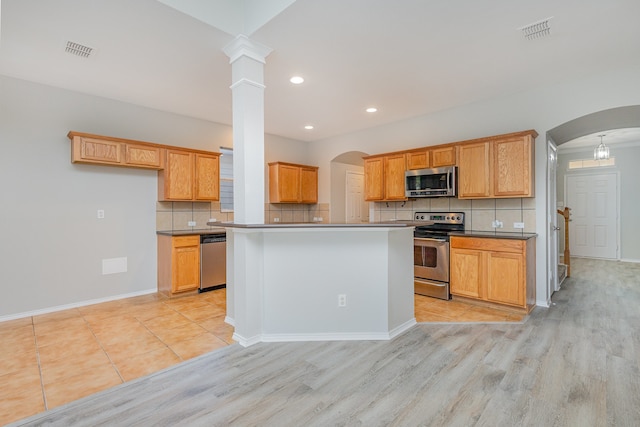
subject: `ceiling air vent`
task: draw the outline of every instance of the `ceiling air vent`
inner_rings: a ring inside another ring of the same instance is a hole
[[[551,17],[545,19],[525,26],[520,28],[524,37],[528,40],[532,40],[548,36],[550,35],[550,20],[553,18]]]
[[[65,51],[68,53],[85,58],[88,58],[94,50],[93,48],[70,41],[67,41],[66,47]]]

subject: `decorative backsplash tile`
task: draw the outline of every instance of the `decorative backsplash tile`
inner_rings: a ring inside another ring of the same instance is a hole
[[[404,202],[374,202],[373,221],[405,221],[413,219],[413,215],[416,211],[431,212],[465,212],[465,226],[466,230],[483,231],[493,231],[497,230],[492,225],[495,220],[500,221],[503,226],[497,231],[512,232],[536,232],[535,199],[527,198],[499,199],[482,199],[472,200],[441,197],[443,198],[427,198],[411,200]],[[524,229],[514,229],[514,223],[524,223]]]

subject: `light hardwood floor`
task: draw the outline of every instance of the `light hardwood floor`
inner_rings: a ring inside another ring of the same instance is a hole
[[[235,344],[36,416],[17,425],[92,425],[323,426],[331,425],[350,426],[640,426],[640,264],[575,259],[571,277],[553,297],[551,308],[536,308],[525,322],[470,324],[419,324],[392,341],[284,343],[262,343],[245,349]]]

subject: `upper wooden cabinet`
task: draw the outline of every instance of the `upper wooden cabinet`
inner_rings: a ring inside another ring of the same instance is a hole
[[[364,158],[365,188],[365,201],[391,201],[406,200],[404,183],[406,166],[405,153],[384,156]]]
[[[154,169],[162,169],[164,165],[163,160],[164,148],[160,145],[124,139],[107,137],[97,135],[75,132],[67,133],[72,145],[71,158],[72,163],[98,164],[114,166],[139,168]]]
[[[158,172],[158,201],[219,201],[219,154],[175,149],[166,149],[165,169]]]
[[[483,139],[472,142],[459,143],[457,150],[459,171],[458,172],[458,197],[463,199],[490,198],[534,197],[534,141],[538,134],[534,131],[524,132]]]
[[[406,155],[406,170],[412,170],[429,168],[431,163],[430,160],[430,152],[427,150],[419,150],[421,151],[407,152]]]
[[[447,166],[452,166],[456,165],[456,147],[453,145],[438,148],[434,148],[430,150],[431,156],[431,167],[435,168]]]
[[[449,145],[445,146],[437,146],[434,148],[410,151],[405,154],[406,160],[406,169],[408,170],[443,167],[456,165],[456,147],[453,145]]]
[[[313,204],[317,203],[318,195],[318,167],[281,162],[269,163],[269,199],[270,203],[290,203]]]

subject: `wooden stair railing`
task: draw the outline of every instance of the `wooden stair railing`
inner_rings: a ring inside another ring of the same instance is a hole
[[[566,207],[565,206],[564,210],[557,210],[557,213],[564,217],[565,226],[564,230],[565,230],[564,258],[564,262],[567,267],[567,272],[566,277],[570,277],[570,263],[571,263],[570,259],[569,236],[570,208]]]

